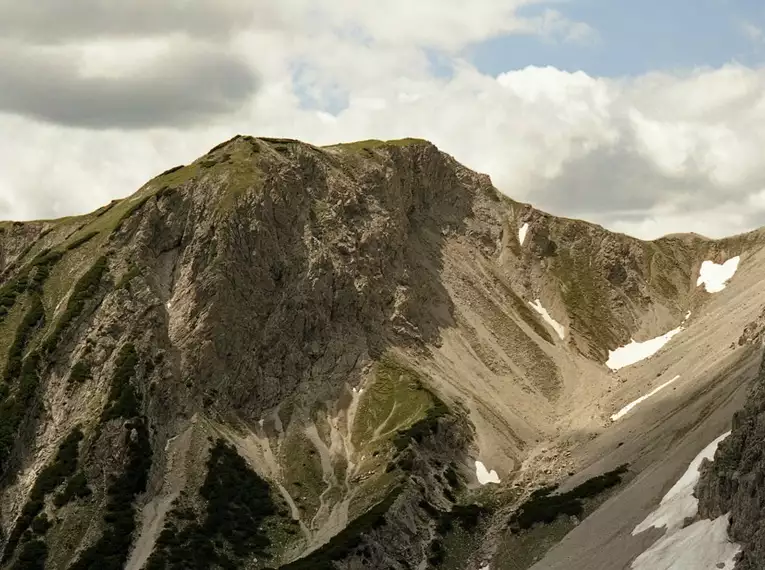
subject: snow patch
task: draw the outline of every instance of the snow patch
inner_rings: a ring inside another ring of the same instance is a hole
[[[690,317],[692,313],[689,309],[686,314],[684,318],[684,322],[688,320]]]
[[[542,305],[538,298],[534,303],[529,302],[529,304],[543,319],[546,322],[556,331],[561,340],[565,340],[565,327],[552,318],[549,313]]]
[[[489,564],[487,564],[483,566],[478,570],[490,570],[490,568]]]
[[[742,547],[730,541],[727,532],[730,514],[726,514],[714,520],[701,520],[675,533],[663,537],[633,561],[631,568],[635,570],[689,570],[710,569],[733,570],[735,565],[735,558]]]
[[[606,366],[613,370],[617,370],[633,364],[652,356],[660,350],[670,339],[683,330],[682,326],[668,332],[661,336],[642,342],[638,342],[631,340],[630,344],[621,347],[609,352],[609,357],[606,362]]]
[[[737,270],[740,259],[740,256],[735,256],[721,264],[717,264],[708,260],[703,262],[699,271],[699,276],[697,280],[697,286],[704,284],[706,291],[710,293],[714,293],[722,291],[726,287],[727,283],[734,275]]]
[[[645,531],[652,527],[659,528],[666,527],[667,532],[664,538],[680,530],[686,517],[695,517],[698,512],[698,500],[693,494],[700,477],[699,468],[704,459],[712,460],[719,444],[730,435],[730,431],[720,436],[707,446],[695,457],[684,474],[667,493],[662,499],[658,508],[646,517],[632,532],[633,536]]]
[[[660,391],[680,378],[678,374],[677,376],[659,386],[647,394],[626,405],[610,417],[612,421],[616,421],[625,415],[636,406],[647,399],[653,396]]]
[[[523,245],[525,241],[529,227],[529,223],[524,223],[519,229],[518,234],[518,238],[520,246],[521,245]]]
[[[499,476],[495,470],[488,471],[484,464],[479,461],[475,461],[476,471],[476,475],[478,480],[481,485],[485,485],[491,483],[495,484],[499,484],[500,482]]]
[[[700,520],[682,529],[686,517],[695,517],[698,512],[698,500],[692,495],[700,477],[699,468],[704,459],[713,460],[719,443],[729,436],[731,432],[726,432],[711,443],[695,457],[684,474],[663,498],[658,508],[632,531],[633,536],[651,528],[666,528],[665,535],[634,560],[631,566],[632,570],[696,570],[710,568],[716,568],[722,570],[733,570],[736,556],[740,550],[740,546],[731,542],[727,534],[730,512],[714,520]]]

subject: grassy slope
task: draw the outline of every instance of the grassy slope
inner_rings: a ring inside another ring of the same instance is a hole
[[[358,460],[357,472],[361,478],[350,507],[351,517],[358,515],[383,498],[398,481],[401,474],[388,468],[396,455],[396,451],[410,435],[411,430],[425,422],[444,405],[426,388],[422,378],[418,373],[390,356],[386,356],[374,366],[374,379],[363,388],[351,433],[351,437]]]

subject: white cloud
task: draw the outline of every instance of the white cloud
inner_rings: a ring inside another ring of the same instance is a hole
[[[571,22],[550,7],[566,7],[559,2],[481,0],[468,6],[455,0],[424,0],[415,5],[399,0],[387,3],[292,0],[278,2],[227,0],[220,14],[200,6],[179,21],[175,3],[159,16],[159,4],[138,4],[103,33],[70,17],[52,34],[56,21],[26,12],[15,15],[11,45],[29,52],[51,50],[43,40],[55,37],[58,49],[74,55],[72,66],[81,77],[107,79],[142,90],[141,74],[171,54],[206,49],[247,65],[258,85],[248,96],[245,88],[227,96],[220,73],[207,82],[210,96],[198,93],[186,103],[194,121],[179,113],[172,123],[151,119],[151,97],[141,98],[148,115],[116,113],[108,104],[80,105],[79,126],[67,127],[20,117],[10,108],[0,115],[0,129],[13,135],[0,154],[0,217],[26,218],[63,215],[95,208],[112,197],[128,195],[153,175],[177,163],[189,161],[235,133],[299,138],[320,145],[363,138],[425,137],[472,168],[489,173],[500,191],[558,214],[583,217],[615,229],[646,237],[686,230],[714,236],[740,231],[765,223],[765,163],[758,158],[765,141],[765,70],[735,65],[613,80],[541,66],[508,71],[495,78],[481,73],[459,55],[467,46],[504,33],[536,34],[561,40],[593,39],[585,23]],[[429,55],[434,50],[444,57],[452,73],[435,75]],[[179,58],[178,77],[190,77],[196,57]],[[143,25],[142,10],[152,11],[152,26]],[[0,16],[11,9],[0,0]],[[101,116],[81,118],[90,109]],[[64,95],[85,97],[82,90]],[[61,84],[48,83],[53,94]],[[18,98],[16,105],[32,103]]]
[[[456,51],[469,44],[507,33],[536,34],[579,42],[595,33],[587,24],[570,20],[558,11],[545,7],[559,2],[552,0],[477,0],[467,5],[460,0],[423,0],[413,3],[408,0],[389,0],[385,2],[359,2],[355,0],[290,0],[279,3],[274,9],[280,12],[284,21],[299,22],[303,30],[329,29],[335,32],[389,45],[419,46]],[[519,9],[534,6],[542,8],[539,15],[523,16],[518,13]]]
[[[756,25],[750,22],[742,21],[740,24],[740,29],[743,34],[752,41],[757,42],[761,42],[765,36],[762,29]]]

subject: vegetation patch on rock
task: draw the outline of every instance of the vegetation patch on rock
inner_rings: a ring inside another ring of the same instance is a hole
[[[102,421],[106,421],[119,418],[131,418],[139,415],[139,397],[132,383],[138,362],[138,354],[133,344],[127,343],[121,349],[117,358],[107,404],[102,414]]]
[[[62,339],[64,333],[67,329],[84,311],[87,301],[93,298],[101,284],[101,280],[108,269],[107,258],[102,256],[94,264],[75,284],[64,312],[56,324],[54,329],[44,343],[45,353],[52,354]]]
[[[78,426],[62,442],[52,463],[43,469],[37,478],[31,491],[27,502],[23,508],[8,539],[3,556],[3,562],[8,561],[13,555],[24,534],[33,524],[36,517],[44,510],[46,497],[54,491],[72,475],[76,472],[78,464],[79,444],[85,435]],[[42,553],[37,547],[25,554],[25,558],[29,557],[32,552]]]
[[[35,293],[30,296],[30,307],[24,316],[16,331],[14,340],[9,350],[4,376],[5,382],[10,384],[17,379],[21,371],[24,353],[32,336],[44,319],[45,315],[43,304],[39,294]]]
[[[281,567],[282,570],[335,570],[334,561],[340,560],[347,557],[361,546],[365,535],[387,524],[384,518],[403,489],[395,488],[383,500],[352,521],[338,534],[325,545],[303,558]]]
[[[233,447],[219,439],[212,449],[207,464],[207,476],[199,492],[207,508],[200,523],[195,514],[186,510],[176,509],[171,513],[146,566],[146,570],[173,570],[177,569],[204,570],[215,568],[240,568],[244,561],[255,558],[262,560],[269,558],[268,548],[272,544],[264,531],[265,520],[278,514],[278,508],[272,499],[269,484],[255,473]]]
[[[420,375],[409,367],[390,357],[384,357],[375,367],[375,378],[366,388],[361,397],[353,429],[354,444],[359,448],[379,440],[392,440],[396,448],[400,450],[406,447],[411,440],[419,440],[433,429],[438,419],[448,412],[446,405],[426,388]]]
[[[145,491],[152,460],[152,451],[145,417],[131,419],[125,426],[125,444],[127,448],[127,463],[122,474],[117,477],[107,489],[107,504],[103,519],[104,529],[101,536],[94,544],[84,551],[76,562],[70,566],[70,570],[122,570],[127,561],[136,527],[136,518],[135,497]]]
[[[628,470],[628,465],[625,464],[612,471],[592,478],[566,493],[554,494],[555,487],[547,487],[534,491],[526,502],[512,516],[509,523],[512,530],[528,529],[537,523],[550,524],[558,517],[564,515],[580,517],[584,509],[583,500],[594,497],[604,491],[621,483],[622,477]]]

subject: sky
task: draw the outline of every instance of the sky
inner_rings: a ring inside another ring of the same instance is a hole
[[[686,230],[716,238],[765,226],[765,4],[751,0],[472,0],[385,0],[163,0],[37,0],[33,3],[0,0],[0,219],[54,218],[90,211],[115,198],[128,196],[152,177],[174,165],[191,162],[218,143],[237,134],[296,138],[318,145],[363,139],[426,138],[470,168],[489,174],[500,192],[555,214],[586,219],[647,240]]]

